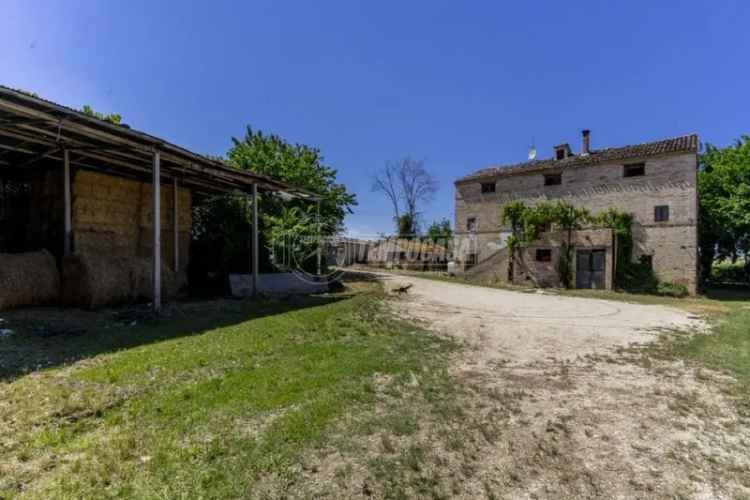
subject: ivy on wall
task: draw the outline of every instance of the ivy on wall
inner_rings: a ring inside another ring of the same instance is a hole
[[[613,232],[616,243],[615,286],[627,290],[653,292],[657,290],[658,283],[649,264],[633,261],[633,235],[632,231],[633,219],[632,215],[612,208],[598,214],[593,214],[588,210],[562,201],[552,202],[543,202],[529,207],[521,201],[513,201],[502,206],[500,212],[502,224],[511,227],[511,233],[507,240],[510,256],[508,270],[508,280],[512,281],[520,249],[529,245],[538,239],[542,231],[555,229],[565,232],[566,239],[562,246],[558,266],[561,282],[567,289],[573,285],[573,261],[574,255],[573,232],[585,227],[598,228],[610,228]]]

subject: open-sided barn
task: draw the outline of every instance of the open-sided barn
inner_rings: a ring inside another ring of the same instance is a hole
[[[185,282],[188,263],[192,207],[196,198],[225,193],[246,196],[253,207],[252,252],[252,273],[256,282],[258,273],[257,199],[261,192],[280,192],[313,199],[314,195],[267,177],[232,168],[219,161],[195,153],[164,140],[16,90],[0,86],[0,308],[59,300],[70,305],[91,306],[148,298],[159,310],[163,293],[170,294]],[[57,293],[41,293],[41,281],[28,281],[30,269],[39,271],[41,262],[60,274],[45,281],[46,289]]]

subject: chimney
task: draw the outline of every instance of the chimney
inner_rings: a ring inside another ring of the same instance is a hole
[[[585,128],[582,132],[582,144],[581,155],[588,155],[590,152],[590,130]]]

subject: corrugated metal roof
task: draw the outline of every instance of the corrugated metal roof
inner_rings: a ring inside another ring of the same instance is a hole
[[[101,161],[101,157],[107,157],[122,168],[129,161],[133,162],[132,167],[147,168],[148,155],[155,147],[164,155],[165,171],[199,180],[204,184],[214,184],[217,189],[226,190],[232,187],[242,189],[257,184],[266,190],[287,192],[312,198],[318,196],[313,193],[287,184],[271,177],[235,168],[223,162],[192,151],[150,134],[136,130],[126,125],[115,124],[43,98],[0,85],[0,136],[8,140],[15,139],[18,144],[23,144],[22,151],[39,154],[49,151],[56,145],[76,149],[81,155]],[[124,159],[125,153],[114,154],[116,147],[126,148],[130,159]]]

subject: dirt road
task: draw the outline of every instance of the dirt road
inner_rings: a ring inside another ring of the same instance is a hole
[[[681,363],[654,360],[630,345],[654,342],[662,329],[704,328],[699,320],[678,309],[609,301],[499,290],[409,277],[386,276],[386,289],[412,283],[412,288],[393,303],[399,313],[421,321],[429,328],[465,341],[467,347],[453,365],[454,373],[475,387],[477,411],[508,403],[510,394],[518,407],[502,426],[502,438],[482,450],[476,484],[467,484],[460,497],[486,496],[504,498],[742,498],[750,494],[749,423],[739,415],[720,388],[728,383],[720,374],[688,367]]]

